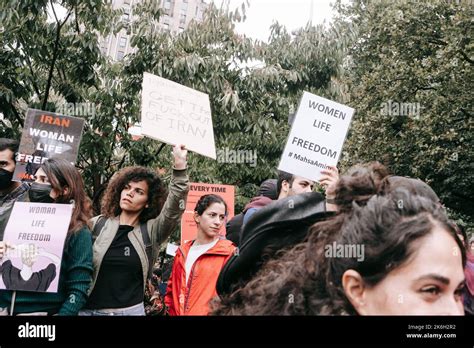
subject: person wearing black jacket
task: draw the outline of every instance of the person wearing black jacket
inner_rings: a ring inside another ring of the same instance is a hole
[[[250,202],[245,206],[243,211],[239,214],[233,217],[226,225],[226,238],[231,241],[238,246],[239,245],[242,227],[244,223],[244,217],[247,212],[251,209],[258,208],[265,206],[274,200],[278,199],[277,184],[277,179],[266,179],[260,186],[257,196],[252,198]]]

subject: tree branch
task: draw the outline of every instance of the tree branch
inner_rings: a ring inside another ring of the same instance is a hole
[[[34,91],[37,93],[38,97],[41,95],[41,94],[38,87],[36,83],[36,77],[32,68],[31,62],[27,54],[25,56],[30,72],[32,76],[31,80]]]
[[[42,105],[42,109],[44,110],[46,109],[47,101],[49,96],[49,92],[51,85],[54,69],[58,55],[59,49],[60,35],[61,29],[67,21],[72,13],[71,10],[68,14],[62,23],[59,22],[56,15],[52,1],[50,0],[51,4],[53,8],[53,12],[57,22],[56,39],[54,44],[53,55],[49,72]]]
[[[474,61],[468,57],[466,53],[461,50],[459,50],[459,53],[463,56],[465,60],[471,64],[474,64]]]
[[[115,139],[117,135],[119,124],[120,126],[120,121],[119,121],[122,114],[120,112],[117,118],[117,123],[114,131],[110,150],[110,154],[108,160],[107,167],[105,168],[110,168],[111,161],[113,156],[113,152],[115,143]],[[120,111],[122,111],[122,108],[120,108]]]
[[[12,104],[12,109],[14,114],[17,121],[21,126],[23,129],[24,124],[23,121],[20,116],[15,107]]]
[[[448,43],[438,39],[429,39],[428,42],[431,43],[439,45],[446,46],[448,45]],[[466,53],[461,50],[457,51],[460,53],[465,60],[471,64],[474,64],[474,61],[470,58],[468,57]]]
[[[39,97],[41,93],[40,94],[39,89],[36,83],[36,79],[37,79],[32,68],[31,62],[29,58],[29,56],[26,51],[26,48],[24,44],[25,41],[22,36],[20,32],[19,37],[20,41],[16,43],[21,45],[23,49],[24,55],[25,58],[32,77],[31,80],[32,85],[35,92],[37,93],[38,97]],[[21,55],[17,48],[15,48],[10,45],[9,46],[10,48],[15,51],[20,55]]]
[[[76,4],[74,7],[75,17],[75,21],[76,29],[77,33],[81,34],[79,25],[78,21],[77,6]]]
[[[162,150],[166,144],[167,143],[162,143],[160,147],[156,153],[155,156],[156,158]]]
[[[87,165],[91,165],[91,163],[86,159],[82,153],[79,153],[79,157],[80,156],[82,161],[84,161]]]
[[[424,90],[422,91],[429,90],[437,90],[437,88],[431,87],[416,87],[414,92],[415,96],[419,90]]]
[[[122,158],[117,167],[117,171],[120,170],[124,163],[126,158],[126,153]]]
[[[59,26],[59,21],[55,11],[53,2],[54,1],[50,0],[51,7],[56,21]]]
[[[111,173],[106,177],[106,181],[104,182],[109,182],[111,178],[115,173],[121,169],[125,161],[127,154],[125,154],[117,165],[116,171],[115,171]]]
[[[441,40],[437,39],[428,39],[428,42],[431,43],[439,45],[446,46],[449,44]]]

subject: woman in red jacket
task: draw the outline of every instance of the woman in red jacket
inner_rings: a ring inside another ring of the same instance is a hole
[[[207,315],[209,311],[208,304],[211,299],[216,296],[216,282],[221,270],[236,248],[231,241],[219,238],[219,233],[227,214],[227,206],[223,199],[217,195],[210,194],[202,196],[197,203],[195,208],[194,217],[198,230],[196,239],[185,243],[177,250],[170,279],[168,285],[165,300],[169,315]]]

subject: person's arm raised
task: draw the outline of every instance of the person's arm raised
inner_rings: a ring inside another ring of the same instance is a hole
[[[339,172],[336,166],[329,166],[325,169],[321,170],[322,175],[318,183],[325,188],[326,198],[326,211],[337,211],[338,208],[334,201],[335,197],[335,191],[337,183],[339,179]]]
[[[179,145],[174,146],[172,151],[174,159],[174,165],[173,169],[178,170],[185,170],[187,167],[187,152],[188,152],[184,145],[181,144],[177,144]]]
[[[147,222],[150,233],[152,242],[156,246],[161,244],[167,239],[177,226],[185,209],[186,201],[189,188],[189,181],[186,168],[187,168],[187,150],[184,145],[179,144],[174,146],[172,152],[174,159],[173,171],[169,188],[168,196],[158,217]]]

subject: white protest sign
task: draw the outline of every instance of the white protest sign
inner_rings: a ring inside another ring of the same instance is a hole
[[[206,94],[166,79],[145,72],[143,77],[141,118],[142,134],[151,138],[175,145],[179,143],[184,144],[187,149],[211,158],[216,159],[216,154],[209,96]]]
[[[346,135],[353,117],[354,109],[347,106],[315,95],[305,91],[301,100],[279,164],[278,169],[315,181],[319,180],[321,175],[320,171],[328,166],[336,166],[340,156]]]
[[[171,243],[167,243],[166,251],[166,255],[167,254],[174,257],[179,247],[179,246],[176,245]]]
[[[0,268],[1,272],[0,289],[42,292],[57,292],[59,278],[64,245],[72,214],[73,205],[67,204],[60,204],[16,202],[13,208],[5,230],[4,241],[9,242],[10,246],[1,260]]]

